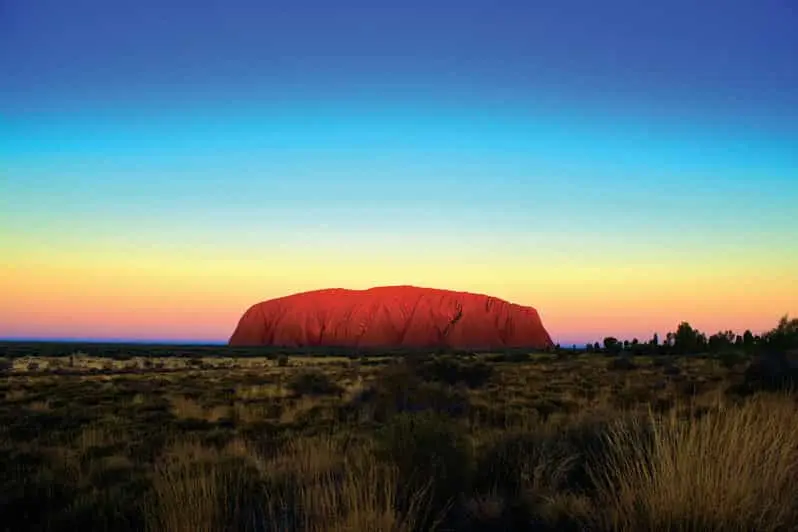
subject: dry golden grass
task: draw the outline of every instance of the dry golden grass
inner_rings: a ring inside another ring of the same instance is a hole
[[[34,401],[26,405],[29,411],[36,412],[48,412],[50,409],[50,403],[46,399],[41,401]]]
[[[789,530],[798,519],[798,426],[795,422],[795,399],[787,396],[742,397],[729,392],[742,378],[743,368],[728,368],[709,358],[637,357],[630,368],[617,368],[604,356],[534,357],[528,362],[491,362],[492,376],[475,388],[428,379],[409,389],[400,372],[393,376],[384,366],[359,361],[291,356],[287,365],[272,357],[136,357],[119,360],[79,355],[69,358],[28,357],[14,360],[15,367],[1,387],[0,451],[10,474],[0,487],[37,511],[26,516],[51,515],[77,529],[185,531],[240,530],[429,530],[429,520],[451,507],[444,529],[641,530]],[[414,417],[418,410],[436,409],[453,420],[455,439],[422,429],[393,438],[394,454],[386,458],[378,432],[395,419],[396,389],[408,391],[420,405],[402,406]],[[424,460],[438,449],[444,462],[454,455],[454,481],[403,468]],[[291,383],[312,366],[339,389],[335,391],[296,388]],[[416,474],[431,476],[409,499],[404,491]],[[11,502],[0,515],[17,516],[24,505]],[[524,446],[520,451],[502,447],[517,436]],[[54,521],[29,525],[51,531]],[[465,408],[451,415],[447,409],[454,404]],[[462,434],[464,445],[449,444]]]
[[[11,402],[18,401],[25,398],[27,394],[25,390],[19,389],[14,389],[6,392],[5,397],[5,401]]]
[[[217,405],[209,407],[205,407],[196,401],[182,396],[169,396],[169,400],[172,414],[178,419],[197,420],[204,420],[210,423],[214,423],[224,419],[229,419],[233,414],[235,408],[225,405]]]
[[[170,396],[169,400],[171,407],[171,411],[176,418],[181,419],[193,419],[197,420],[205,418],[206,413],[205,409],[197,402],[183,396]]]
[[[321,400],[311,396],[302,396],[289,404],[281,413],[278,421],[283,424],[292,424],[301,420],[304,415],[321,404]]]
[[[242,440],[235,440],[221,450],[211,449],[193,442],[179,442],[172,445],[163,455],[156,467],[153,482],[155,498],[150,503],[150,529],[166,532],[213,531],[243,523],[258,529],[285,530],[291,522],[303,530],[320,531],[408,531],[413,529],[424,508],[424,492],[417,493],[408,512],[400,512],[394,507],[396,479],[395,473],[391,468],[378,464],[366,449],[350,450],[346,455],[330,437],[293,441],[280,455],[266,460]],[[241,502],[241,493],[251,493],[256,484],[262,485],[254,500]]]
[[[89,449],[111,445],[119,441],[119,437],[109,432],[107,428],[95,425],[90,425],[82,429],[74,445],[74,447],[84,452]]]
[[[267,404],[261,403],[252,403],[234,402],[232,409],[232,416],[235,421],[243,425],[248,425],[269,419],[269,408]]]
[[[225,501],[236,494],[236,478],[221,466],[218,452],[205,448],[195,443],[179,443],[167,450],[156,465],[152,483],[155,496],[153,507],[147,513],[150,519],[148,523],[149,529],[154,531],[185,532],[212,532],[223,528],[229,516],[225,514]]]
[[[235,387],[236,397],[245,400],[252,400],[275,399],[287,397],[292,394],[286,388],[276,383],[269,383],[265,384],[259,384],[239,385]]]
[[[602,525],[618,530],[787,530],[798,521],[798,502],[795,491],[798,480],[798,428],[795,399],[787,396],[759,396],[742,404],[709,412],[701,418],[681,419],[674,415],[654,416],[636,424],[617,424],[608,436],[608,457],[593,471],[603,489],[601,500],[606,511]]]

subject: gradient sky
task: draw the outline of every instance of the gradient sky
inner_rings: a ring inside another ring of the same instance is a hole
[[[684,319],[703,331],[770,329],[784,313],[798,314],[798,8],[793,0],[456,2],[202,1],[0,0],[0,337],[226,341],[244,309],[258,301],[315,288],[411,284],[485,293],[537,308],[555,341],[568,345],[615,335],[624,338],[662,336]]]

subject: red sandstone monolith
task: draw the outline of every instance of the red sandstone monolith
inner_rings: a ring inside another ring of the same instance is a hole
[[[372,348],[443,348],[463,350],[484,350],[508,348],[544,349],[553,345],[537,311],[531,307],[518,305],[486,295],[410,286],[390,286],[363,290],[329,289],[300,293],[258,303],[250,307],[243,315],[229,341],[230,346],[335,347]]]

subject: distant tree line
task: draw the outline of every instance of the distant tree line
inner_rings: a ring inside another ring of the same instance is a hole
[[[687,322],[681,322],[675,332],[668,332],[662,342],[656,333],[649,339],[642,342],[638,339],[624,340],[611,336],[605,337],[602,341],[586,345],[586,351],[613,354],[627,353],[637,355],[709,353],[719,353],[735,351],[753,355],[768,352],[781,352],[798,348],[798,319],[791,319],[785,314],[775,328],[761,335],[754,335],[749,329],[740,334],[730,330],[720,331],[710,336],[694,328]]]

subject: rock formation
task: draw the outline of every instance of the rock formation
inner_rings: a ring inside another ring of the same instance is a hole
[[[229,341],[230,346],[336,347],[379,348],[436,348],[486,350],[508,348],[546,348],[552,346],[552,341],[535,309],[485,295],[409,286],[390,286],[365,290],[327,289],[295,294],[254,304],[244,313]]]

